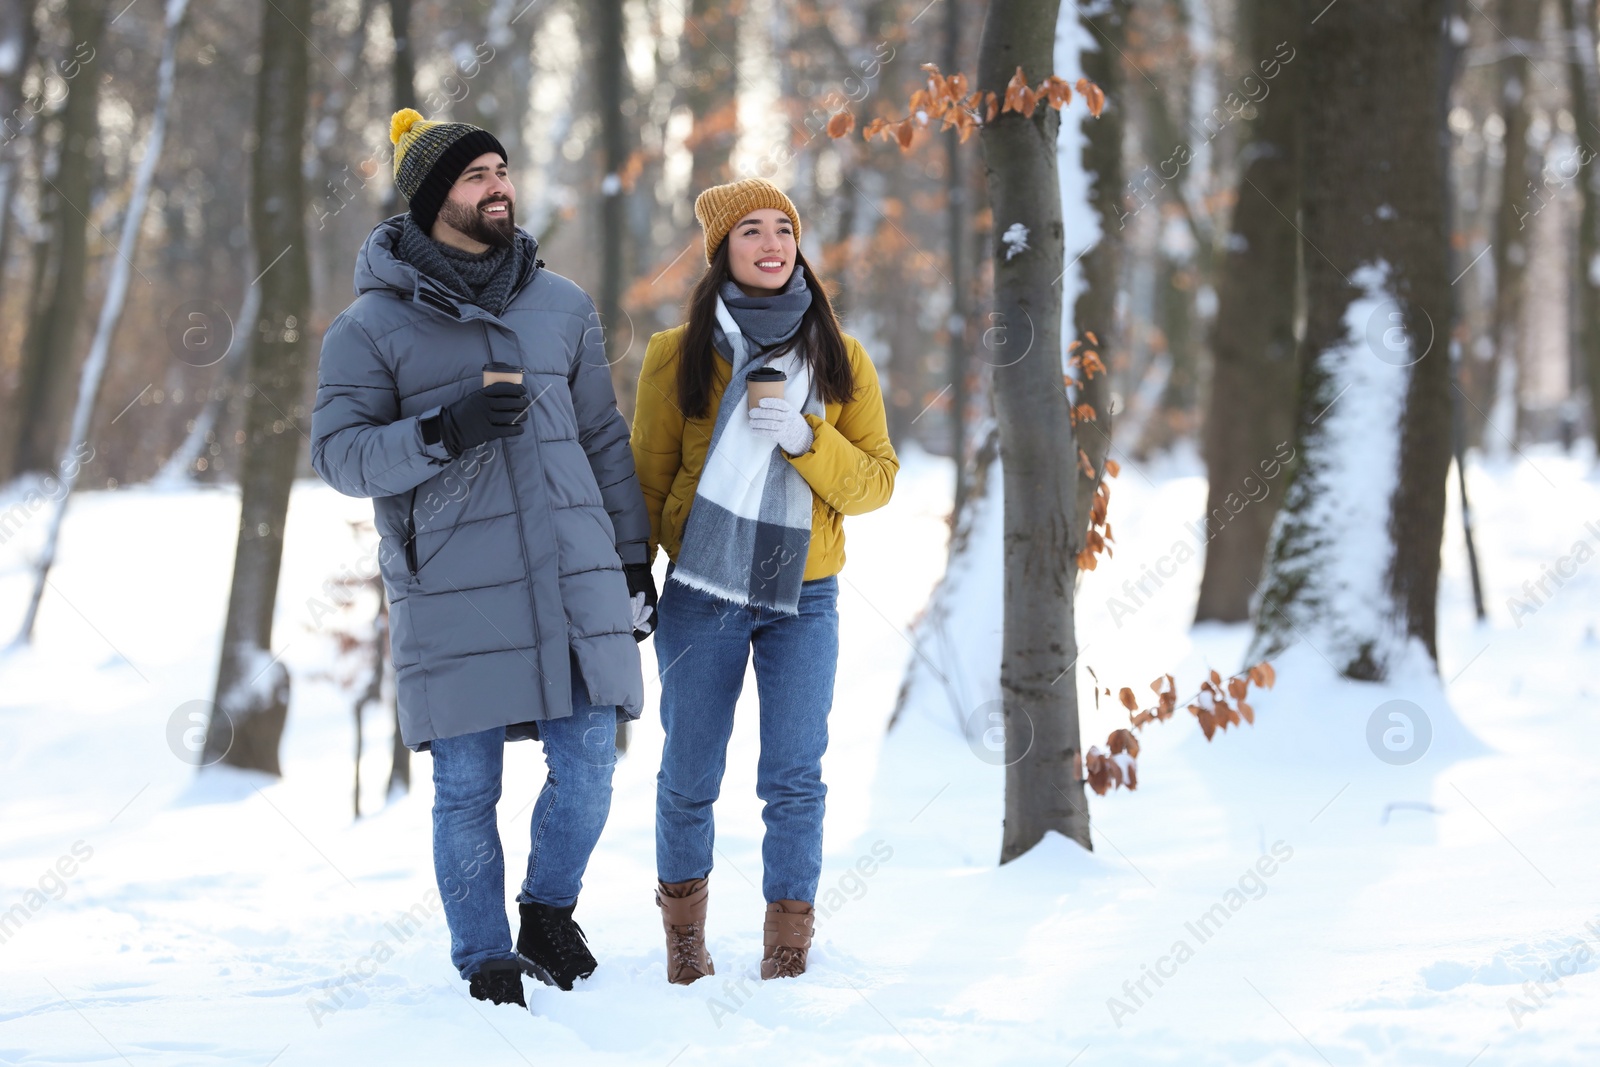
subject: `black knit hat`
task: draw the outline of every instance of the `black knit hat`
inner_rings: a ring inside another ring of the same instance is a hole
[[[463,170],[477,157],[487,152],[495,152],[508,162],[508,155],[499,140],[483,129],[465,123],[433,122],[426,120],[417,111],[407,108],[395,113],[391,120],[391,141],[396,147],[393,168],[397,189],[408,199],[410,212],[423,232],[430,232],[440,207]]]

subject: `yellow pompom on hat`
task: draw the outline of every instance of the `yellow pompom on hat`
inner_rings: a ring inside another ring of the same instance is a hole
[[[759,178],[749,178],[708,188],[695,199],[694,212],[704,231],[704,251],[707,264],[711,262],[715,251],[735,225],[753,210],[769,208],[784,212],[793,224],[795,241],[798,245],[801,234],[801,221],[795,205],[783,192],[770,182]]]
[[[487,152],[495,152],[509,162],[506,150],[492,134],[478,127],[463,123],[430,121],[414,109],[406,108],[395,112],[391,119],[390,140],[395,145],[393,175],[398,190],[407,200],[411,213],[422,230],[428,233],[450,188],[474,159]]]

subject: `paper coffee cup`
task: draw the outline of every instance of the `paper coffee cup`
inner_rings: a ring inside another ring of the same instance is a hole
[[[500,382],[508,382],[514,384],[523,384],[523,368],[512,364],[497,362],[491,362],[483,365],[483,387]]]
[[[763,367],[752,372],[746,376],[748,399],[748,408],[753,409],[759,406],[761,400],[766,397],[783,398],[787,377],[783,372],[771,367]]]

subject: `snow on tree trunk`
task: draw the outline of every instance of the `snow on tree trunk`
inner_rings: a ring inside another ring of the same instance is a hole
[[[22,643],[30,640],[50,571],[71,492],[77,483],[86,449],[92,453],[87,434],[124,304],[153,178],[160,159],[175,81],[176,43],[189,0],[168,0],[155,106],[143,154],[136,173],[119,240],[118,257],[111,264],[111,275],[90,350],[83,367],[66,450],[59,468],[62,488],[56,495],[40,555],[34,563],[34,585],[18,638]]]
[[[1296,448],[1299,462],[1274,528],[1271,554],[1257,609],[1252,662],[1304,641],[1340,675],[1373,680],[1389,677],[1409,655],[1435,656],[1435,608],[1450,438],[1446,337],[1450,316],[1441,100],[1443,0],[1419,0],[1399,6],[1382,0],[1341,0],[1308,28],[1304,56],[1307,77],[1306,150],[1302,180],[1307,312]]]
[[[255,147],[251,163],[250,240],[258,258],[272,265],[261,275],[261,312],[253,325],[240,477],[241,515],[212,715],[207,734],[204,765],[220,760],[237,767],[280,773],[278,748],[288,707],[290,681],[286,668],[269,652],[289,494],[304,433],[295,420],[302,407],[308,363],[307,321],[311,305],[305,219],[305,181],[302,161],[307,112],[308,44],[298,27],[311,24],[311,0],[270,0],[262,7],[261,62],[256,84]]]

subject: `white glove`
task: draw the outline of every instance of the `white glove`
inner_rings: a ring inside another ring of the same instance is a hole
[[[774,441],[790,456],[797,456],[810,450],[814,440],[813,431],[800,412],[795,410],[782,398],[768,397],[760,400],[758,407],[750,410],[749,415],[752,430],[759,436]]]
[[[641,592],[633,595],[631,599],[632,621],[632,629],[647,634],[651,632],[652,628],[650,617],[652,613],[647,603],[645,593]]]

